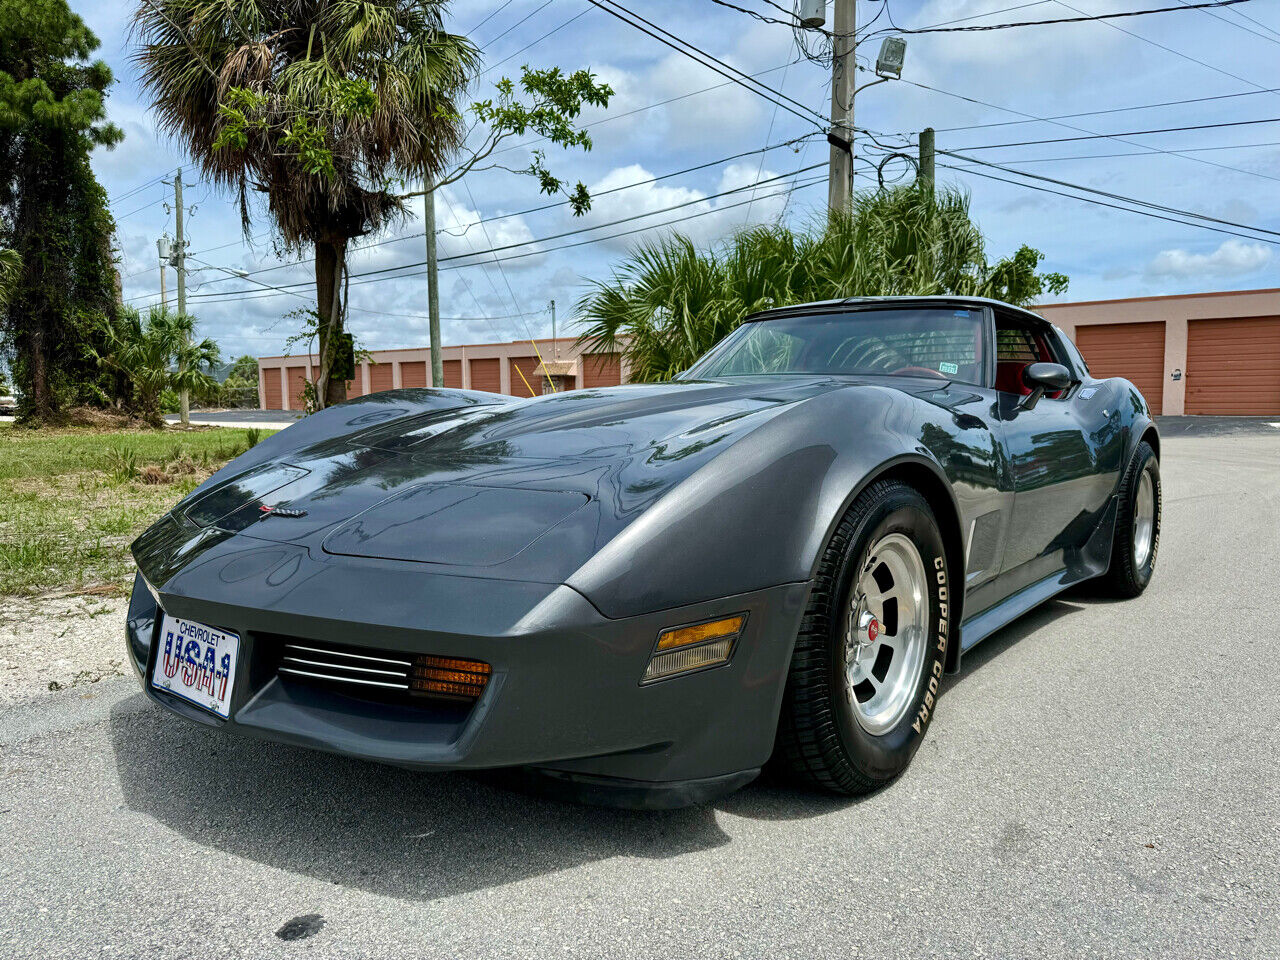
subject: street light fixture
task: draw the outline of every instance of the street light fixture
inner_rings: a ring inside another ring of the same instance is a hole
[[[883,79],[900,79],[904,63],[906,47],[905,39],[898,37],[888,37],[883,40],[876,64],[875,71],[877,75]]]

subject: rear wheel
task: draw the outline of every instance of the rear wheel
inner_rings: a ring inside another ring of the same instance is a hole
[[[1106,591],[1118,597],[1135,597],[1145,590],[1153,574],[1158,551],[1161,522],[1162,492],[1159,462],[1152,447],[1144,441],[1138,445],[1122,480],[1118,496],[1118,507],[1110,568],[1101,581]]]
[[[850,508],[825,551],[797,641],[786,688],[778,740],[778,759],[798,777],[836,792],[852,794],[871,791],[898,775],[908,764],[932,718],[944,666],[948,633],[949,575],[942,536],[928,503],[915,489],[896,481],[879,481],[862,493]]]

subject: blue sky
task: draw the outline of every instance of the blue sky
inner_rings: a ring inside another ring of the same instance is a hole
[[[1237,6],[1089,23],[910,37],[903,80],[869,88],[856,99],[856,123],[895,145],[925,126],[938,128],[938,147],[1065,181],[1264,229],[1280,229],[1280,122],[1022,146],[996,144],[1280,118],[1280,3],[1255,0]],[[584,116],[595,142],[591,153],[548,152],[555,173],[586,182],[593,192],[629,187],[597,198],[589,216],[575,220],[564,207],[503,217],[546,202],[531,179],[500,171],[475,174],[444,192],[437,205],[441,257],[545,238],[573,229],[686,205],[616,227],[508,252],[546,251],[502,263],[445,269],[440,278],[446,344],[512,339],[550,333],[549,300],[558,302],[561,335],[573,333],[572,306],[644,233],[555,251],[547,248],[702,213],[679,227],[708,244],[739,226],[778,218],[802,225],[826,202],[822,183],[784,194],[785,185],[824,174],[817,170],[751,191],[708,197],[826,161],[827,145],[818,138],[633,188],[629,184],[814,133],[817,128],[578,0],[469,0],[451,5],[450,28],[473,36],[491,65],[518,53],[483,80],[517,74],[520,65],[590,68],[616,89],[611,108]],[[938,178],[966,187],[993,256],[1027,243],[1046,253],[1045,267],[1070,275],[1069,300],[1280,286],[1280,255],[1270,243],[1139,216],[946,168]],[[107,109],[127,137],[114,151],[97,151],[93,165],[113,201],[126,301],[142,307],[159,299],[154,239],[174,225],[160,178],[182,163],[187,181],[199,180],[180,144],[158,133],[132,64],[128,28],[133,3],[71,1],[99,38],[117,79]],[[627,6],[746,73],[771,70],[760,79],[824,114],[829,102],[829,72],[797,54],[792,31],[703,0],[630,0]],[[228,355],[278,353],[298,322],[284,315],[306,303],[291,295],[235,296],[255,284],[209,268],[192,276],[192,312]],[[861,0],[859,21],[910,29],[973,16],[966,25],[1064,17],[1171,5],[1179,0],[1048,0],[1011,10],[1017,0]],[[231,198],[198,182],[186,190],[192,265],[254,270],[292,259],[276,256],[267,219],[258,217],[246,245]],[[416,270],[402,278],[352,284],[350,325],[368,349],[426,345],[426,280]],[[423,260],[422,221],[415,215],[376,239],[407,238],[352,253],[352,274]],[[277,286],[306,281],[312,276],[307,263],[256,275]],[[1208,96],[1216,100],[1106,113],[1118,109]],[[522,147],[503,155],[506,167],[528,162]],[[874,60],[878,37],[860,47],[859,56]],[[771,13],[764,0],[738,0],[738,5]],[[858,186],[873,185],[866,164],[858,164]],[[478,83],[472,99],[487,97],[490,88]],[[1080,114],[1055,122],[1020,120]]]

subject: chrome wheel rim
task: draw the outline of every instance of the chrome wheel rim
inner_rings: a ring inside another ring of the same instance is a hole
[[[1153,542],[1155,518],[1155,493],[1154,484],[1150,471],[1144,470],[1140,478],[1134,508],[1133,533],[1133,549],[1135,565],[1139,567],[1144,566],[1149,558]]]
[[[845,691],[856,720],[866,732],[879,736],[894,728],[911,708],[925,652],[929,613],[929,593],[924,563],[916,546],[904,534],[892,533],[879,540],[871,549],[852,589],[845,629]]]

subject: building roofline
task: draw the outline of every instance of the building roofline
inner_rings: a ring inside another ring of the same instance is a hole
[[[1084,301],[1069,301],[1053,303],[1037,304],[1031,309],[1044,310],[1061,308],[1115,304],[1193,299],[1255,295],[1280,294],[1280,288],[1263,288],[1260,289],[1204,292],[1184,294],[1145,296]]]
[[[578,338],[574,337],[560,337],[554,339],[547,337],[530,339],[524,338],[508,341],[492,341],[463,344],[450,344],[442,346],[442,350],[454,350],[472,348],[481,348],[527,344],[549,345],[554,344],[574,344]],[[371,355],[390,353],[399,353],[416,350],[429,351],[430,346],[421,345],[378,349],[365,351]],[[295,354],[262,356],[255,358],[260,361],[273,360],[286,360],[318,356],[318,350]]]

